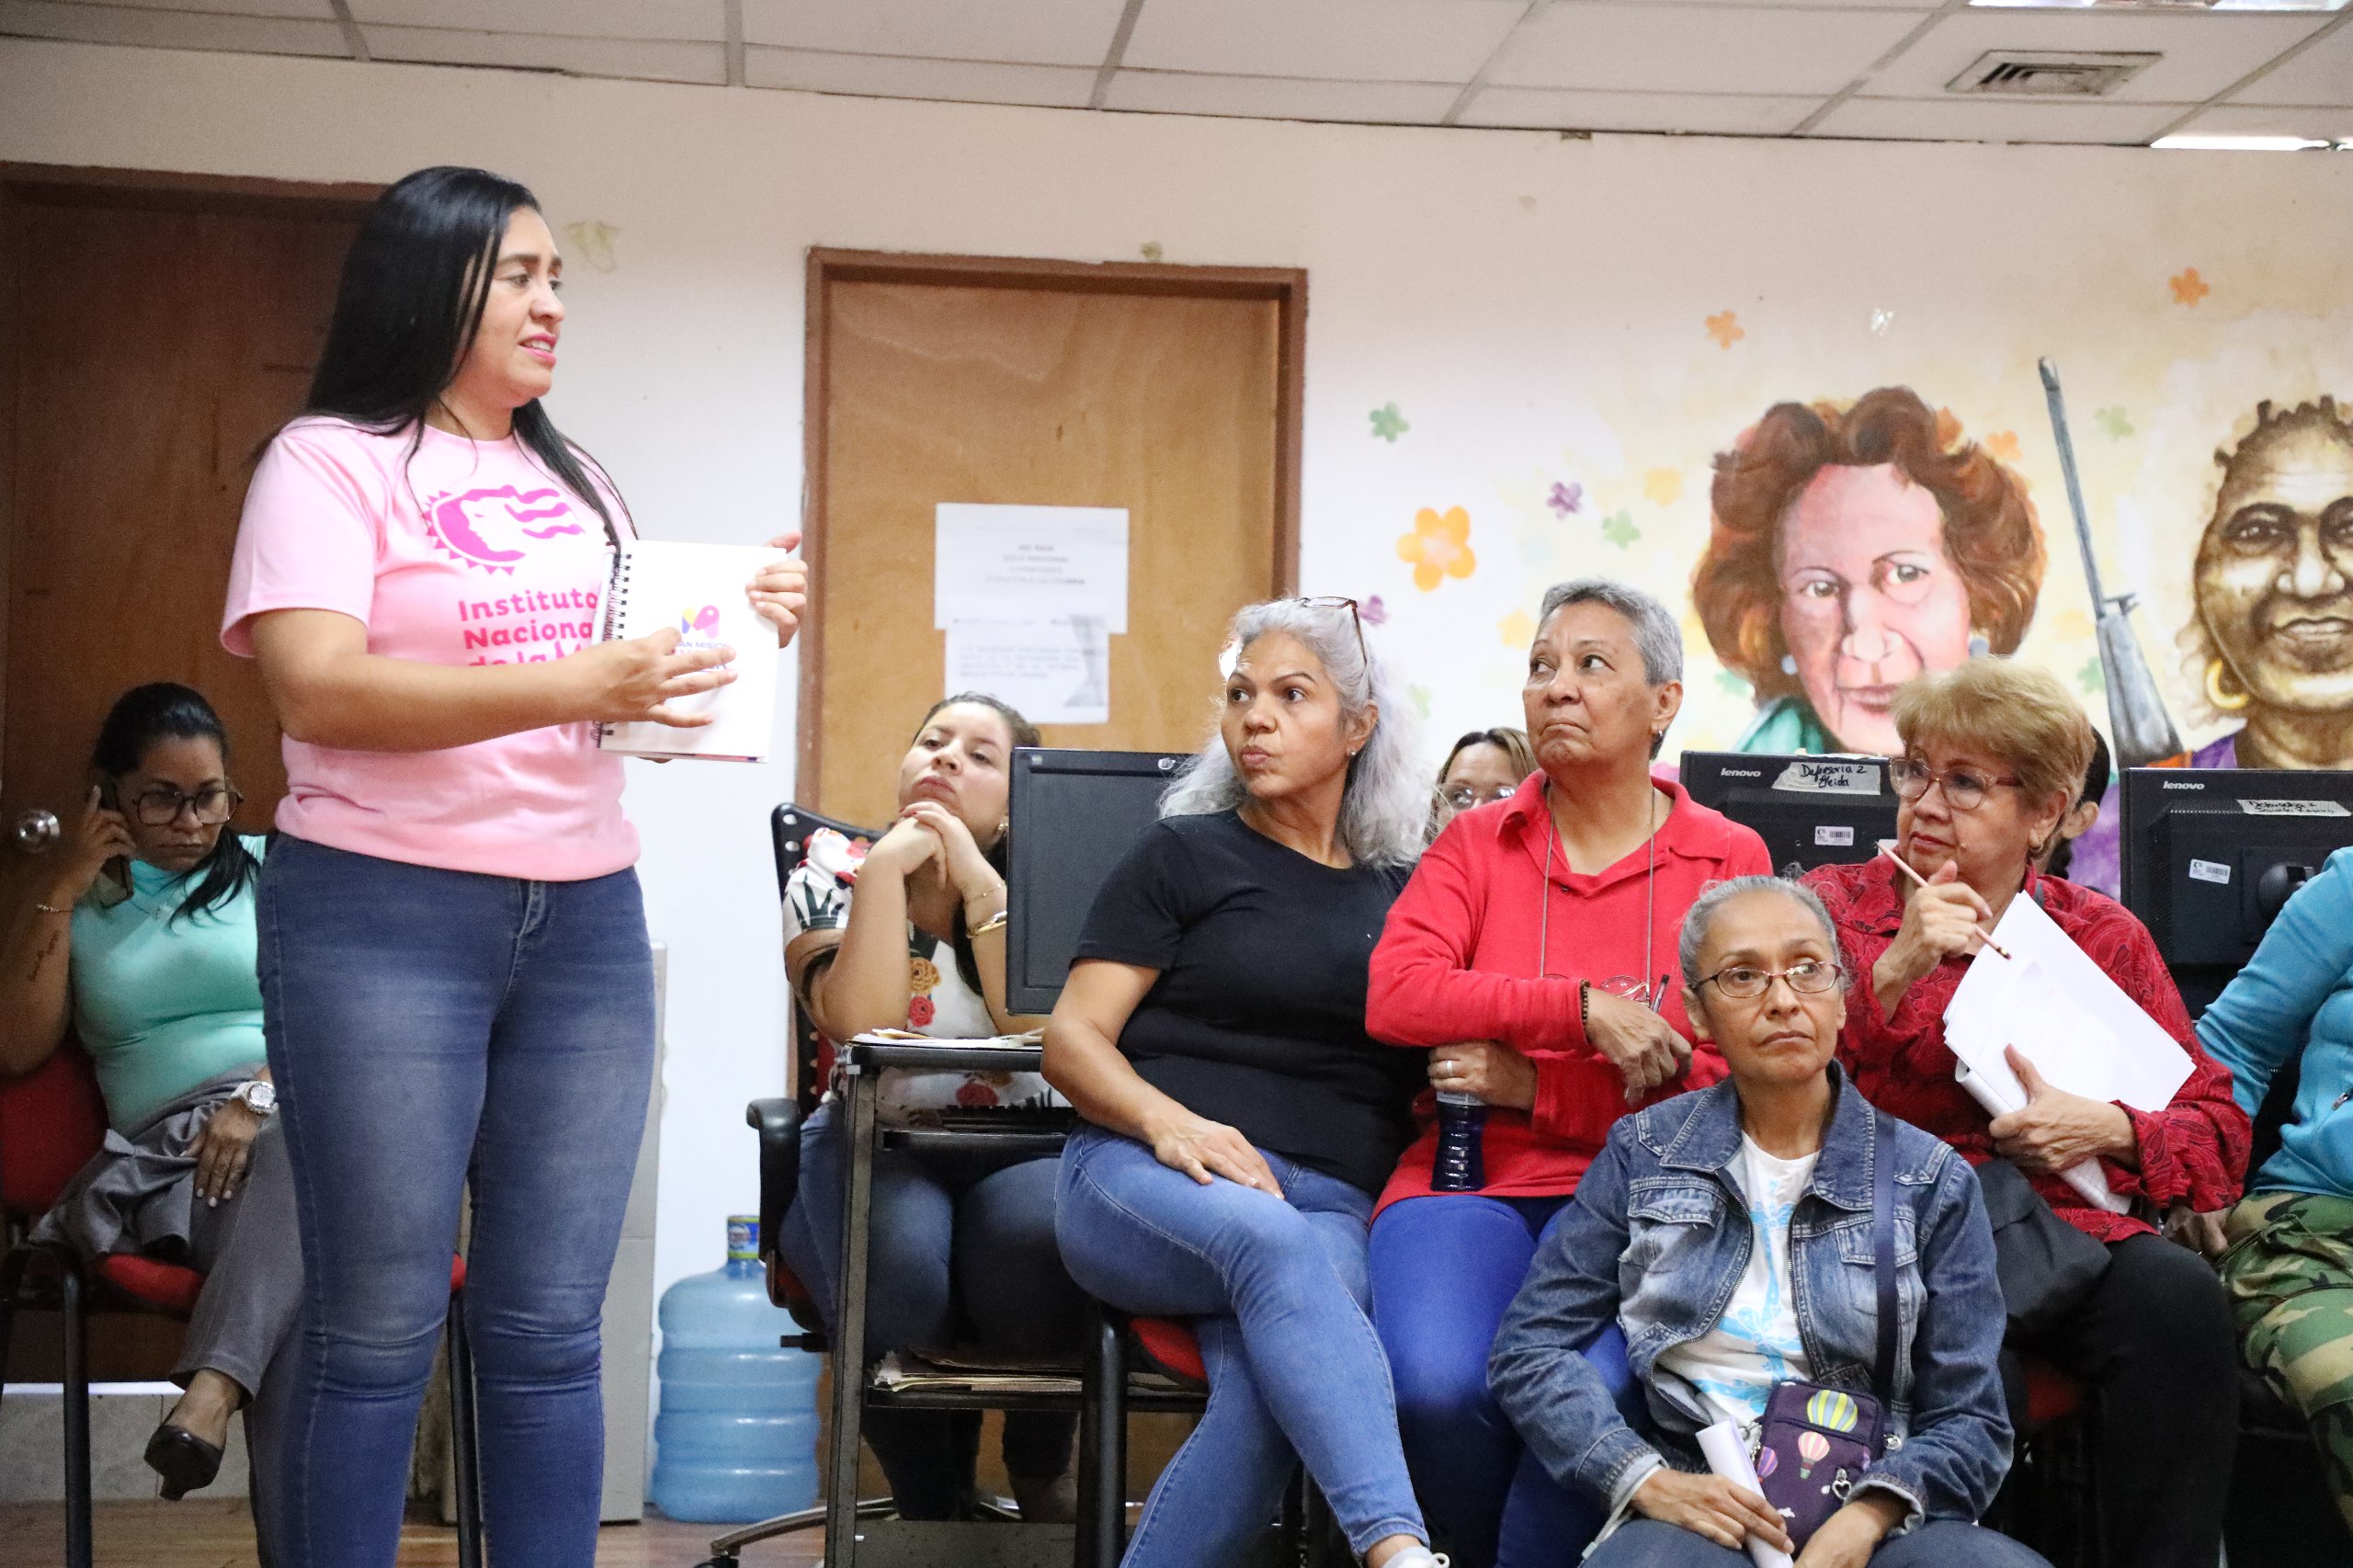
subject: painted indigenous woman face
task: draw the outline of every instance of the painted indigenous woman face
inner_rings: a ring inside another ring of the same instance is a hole
[[[1809,702],[1843,750],[1890,756],[1901,748],[1889,709],[1895,688],[1920,673],[1954,668],[1971,656],[1972,617],[1966,583],[1945,550],[1943,515],[1935,495],[1892,465],[1823,467],[1792,504],[1779,531],[1781,631]]]
[[[2353,709],[2353,434],[2332,419],[2301,421],[2242,450],[2230,462],[2197,562],[2197,612],[2224,667],[2216,676],[2225,693],[2243,692],[2253,705],[2333,716]]]

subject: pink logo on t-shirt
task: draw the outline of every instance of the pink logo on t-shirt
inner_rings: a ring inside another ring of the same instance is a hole
[[[427,526],[434,539],[452,556],[486,571],[514,573],[514,563],[527,555],[524,540],[543,540],[562,534],[581,535],[583,528],[570,518],[571,507],[559,489],[548,487],[518,492],[513,485],[472,490],[437,501],[427,511]]]

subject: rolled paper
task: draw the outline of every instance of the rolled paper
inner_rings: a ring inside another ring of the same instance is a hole
[[[1738,1424],[1726,1418],[1699,1431],[1696,1441],[1713,1473],[1760,1496],[1764,1495]],[[1790,1555],[1751,1534],[1745,1544],[1756,1568],[1795,1568]]]

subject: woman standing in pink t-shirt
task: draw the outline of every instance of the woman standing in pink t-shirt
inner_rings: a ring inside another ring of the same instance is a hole
[[[486,1525],[502,1568],[580,1568],[593,1560],[601,1477],[600,1313],[647,1105],[654,1033],[650,954],[618,758],[596,748],[597,722],[699,722],[665,705],[733,679],[728,650],[678,653],[675,631],[628,642],[598,642],[611,551],[630,521],[600,468],[557,432],[543,407],[563,316],[555,243],[529,189],[483,171],[444,167],[413,173],[380,198],[354,243],[305,414],[280,431],[260,461],[243,514],[222,635],[232,652],[257,655],[282,726],[289,786],[257,908],[267,1044],[294,1172],[306,1281],[301,1330],[262,1387],[283,1409],[279,1451],[257,1457],[266,1526],[278,1561],[292,1568],[388,1568],[394,1562],[416,1415],[444,1316],[462,1193],[473,1199],[465,1308],[475,1353]],[[806,584],[801,563],[780,559],[746,586],[753,603],[790,638]]]

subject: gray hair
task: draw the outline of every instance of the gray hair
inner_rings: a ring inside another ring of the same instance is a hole
[[[1701,977],[1699,969],[1702,949],[1713,920],[1726,903],[1752,892],[1771,892],[1783,895],[1811,914],[1819,924],[1835,957],[1840,952],[1835,924],[1824,903],[1811,886],[1776,875],[1757,874],[1738,877],[1712,883],[1701,892],[1687,912],[1679,935],[1678,959],[1687,989],[1696,990]]]
[[[1644,666],[1644,679],[1654,687],[1682,679],[1684,645],[1678,620],[1662,601],[1644,590],[1607,578],[1587,577],[1554,585],[1544,594],[1538,620],[1539,628],[1563,608],[1580,603],[1599,603],[1618,612],[1629,621]]]
[[[1337,692],[1344,721],[1376,710],[1374,732],[1349,764],[1336,835],[1356,862],[1379,866],[1411,865],[1422,850],[1429,811],[1429,790],[1419,749],[1414,709],[1381,661],[1361,642],[1355,619],[1345,607],[1319,605],[1290,597],[1250,605],[1233,617],[1229,647],[1243,649],[1267,633],[1281,631],[1299,639],[1320,661]],[[1216,728],[1160,802],[1162,817],[1212,813],[1235,808],[1249,798],[1219,732]]]

